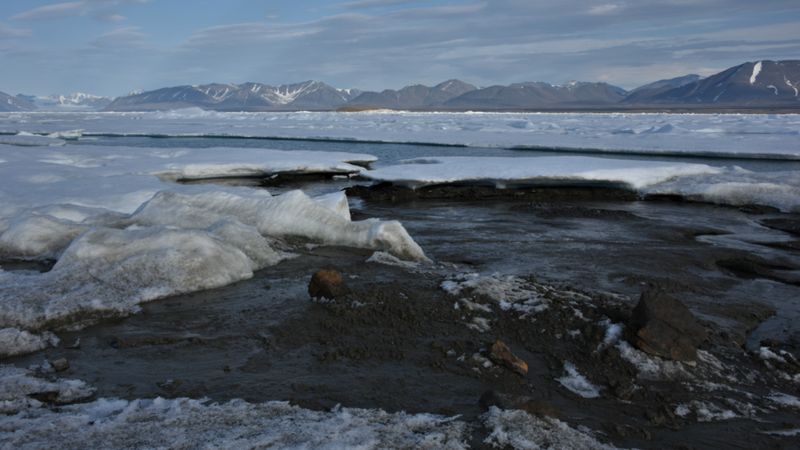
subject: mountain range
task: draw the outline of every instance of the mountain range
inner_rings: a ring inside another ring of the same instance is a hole
[[[282,85],[276,87],[259,83],[227,84],[214,84],[171,87],[119,97],[109,104],[106,109],[112,111],[131,111],[171,109],[194,107],[220,111],[311,110],[323,110],[334,109],[346,104],[360,94],[358,90],[337,89],[318,81],[308,81],[301,83]]]
[[[134,93],[113,99],[83,94],[43,97],[21,95],[13,96],[0,92],[0,111],[53,110],[87,110],[132,111],[164,110],[191,107],[220,111],[358,110],[379,109],[462,111],[469,110],[493,111],[514,110],[583,110],[676,109],[709,108],[732,109],[767,108],[800,109],[800,60],[770,61],[746,62],[705,78],[693,74],[649,83],[629,91],[604,82],[571,82],[561,85],[538,82],[517,83],[506,86],[477,87],[459,80],[449,80],[431,87],[423,85],[411,85],[398,90],[389,89],[378,92],[335,88],[317,80],[278,86],[272,86],[260,83],[187,85]]]

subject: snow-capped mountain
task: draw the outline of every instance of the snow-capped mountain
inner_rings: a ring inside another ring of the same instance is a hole
[[[741,64],[705,78],[689,75],[652,82],[628,92],[611,84],[599,82],[571,82],[561,85],[539,82],[528,82],[479,88],[459,80],[449,80],[435,86],[413,85],[397,90],[384,90],[379,92],[338,89],[318,81],[272,86],[260,83],[187,85],[133,93],[116,99],[104,109],[112,111],[132,111],[163,110],[192,107],[221,111],[278,111],[354,109],[371,108],[434,110],[557,110],[562,109],[623,110],[632,109],[707,108],[716,105],[723,109],[761,107],[800,108],[800,60],[787,61],[760,61]],[[65,98],[62,104],[71,104]]]
[[[334,109],[346,103],[361,92],[356,90],[337,89],[318,81],[308,81],[301,83],[282,85],[277,87],[259,83],[227,84],[216,83],[201,85],[171,87],[119,97],[105,108],[112,111],[171,109],[185,107],[200,107],[206,109],[222,111],[248,111],[297,110],[301,109],[318,110]]]
[[[35,109],[34,105],[28,100],[23,97],[16,96],[12,96],[3,92],[0,92],[0,112],[26,111]]]
[[[53,111],[64,110],[79,110],[94,111],[103,109],[112,102],[111,98],[78,92],[67,95],[33,96],[19,94],[18,96],[26,99],[34,105],[37,110]]]
[[[714,104],[744,106],[787,105],[798,105],[800,101],[800,60],[765,61],[748,62],[728,69],[704,79],[675,88],[649,98],[649,103],[674,104]]]

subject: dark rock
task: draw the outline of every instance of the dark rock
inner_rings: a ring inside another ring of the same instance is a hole
[[[518,408],[529,413],[529,414],[542,417],[546,416],[553,417],[560,417],[560,410],[552,404],[548,402],[540,400],[528,400],[521,403]]]
[[[479,404],[481,408],[485,410],[490,408],[491,406],[495,406],[501,409],[507,409],[511,408],[511,403],[507,397],[493,390],[488,390],[482,394],[479,400]]]
[[[628,327],[632,334],[629,338],[636,347],[645,352],[657,356],[682,361],[694,361],[697,356],[697,348],[707,337],[707,331],[700,324],[684,304],[661,291],[656,289],[651,289],[642,294],[639,302],[633,311]]]
[[[323,269],[316,272],[312,277],[308,287],[308,293],[313,298],[320,298],[335,299],[346,295],[347,290],[342,277],[338,271],[331,269]]]
[[[57,403],[59,396],[59,391],[44,391],[42,392],[37,392],[28,394],[27,397],[37,400],[44,403],[48,403],[52,404]]]
[[[547,401],[526,397],[515,398],[509,395],[502,394],[492,390],[487,390],[480,398],[479,403],[482,409],[487,410],[493,406],[503,409],[512,409],[521,410],[533,415],[541,417],[545,416],[554,417],[560,417],[560,411],[553,405]]]
[[[50,363],[53,369],[57,372],[61,372],[67,370],[70,366],[68,360],[65,358],[60,358],[55,360]]]
[[[528,371],[528,365],[525,361],[513,354],[506,344],[498,339],[491,347],[490,355],[490,359],[497,364],[502,365],[512,370],[520,375],[525,376]]]

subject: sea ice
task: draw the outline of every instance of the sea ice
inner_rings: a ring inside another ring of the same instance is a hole
[[[567,151],[571,150],[605,152],[708,155],[718,157],[800,159],[800,149],[797,144],[799,118],[792,114],[721,114],[615,113],[449,113],[381,111],[349,113],[327,112],[267,112],[259,113],[203,111],[197,107],[183,110],[155,112],[85,113],[40,113],[18,112],[0,114],[0,132],[15,133],[22,131],[42,133],[83,129],[83,135],[195,136],[273,137],[395,142],[413,142],[484,147],[512,147]]]

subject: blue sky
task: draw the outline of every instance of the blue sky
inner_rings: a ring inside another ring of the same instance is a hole
[[[397,88],[414,83],[434,84],[454,77],[482,86],[523,81],[565,82],[570,80],[607,81],[628,88],[658,79],[693,73],[706,75],[751,59],[800,59],[800,0],[665,0],[542,1],[532,0],[325,0],[299,1],[273,0],[2,0],[0,8],[0,91],[43,95],[79,91],[114,96],[134,90],[185,84],[255,81],[276,84],[315,79],[340,87],[367,89]]]

